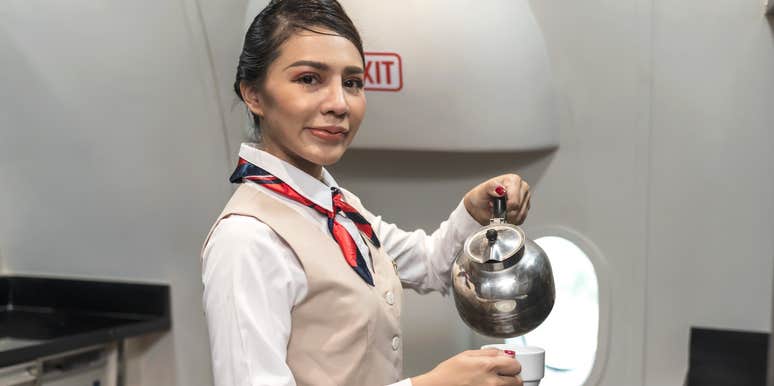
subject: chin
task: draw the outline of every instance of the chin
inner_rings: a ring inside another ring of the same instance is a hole
[[[337,149],[333,150],[325,149],[319,149],[321,150],[308,159],[314,163],[323,166],[327,166],[332,165],[338,162],[342,157],[346,150],[347,149]]]

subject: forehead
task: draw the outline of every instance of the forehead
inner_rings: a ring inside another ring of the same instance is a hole
[[[290,64],[299,60],[307,60],[319,62],[327,64],[332,67],[342,67],[353,66],[362,67],[362,59],[358,50],[354,44],[347,39],[332,32],[321,30],[322,34],[305,30],[296,30],[288,39],[284,41],[280,47],[280,54],[274,64],[278,65],[281,69]]]

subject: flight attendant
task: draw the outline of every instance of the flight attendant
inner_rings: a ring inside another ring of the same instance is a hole
[[[207,317],[215,386],[302,385],[341,385],[364,386],[396,384],[404,386],[521,385],[520,365],[511,352],[496,350],[469,350],[451,357],[427,373],[408,379],[402,379],[402,334],[399,326],[403,287],[420,292],[449,291],[451,262],[462,247],[465,237],[489,221],[491,197],[507,196],[509,222],[522,224],[529,208],[530,192],[528,184],[515,174],[499,175],[471,189],[432,235],[421,230],[405,231],[368,211],[354,194],[341,187],[325,168],[340,159],[355,136],[365,114],[366,100],[363,89],[364,61],[361,39],[353,24],[336,0],[273,0],[254,20],[247,31],[236,74],[235,91],[250,111],[255,125],[256,142],[242,144],[231,182],[241,184],[213,226],[202,252],[203,301]]]

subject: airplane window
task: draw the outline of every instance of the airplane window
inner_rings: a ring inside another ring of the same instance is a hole
[[[596,353],[599,319],[599,292],[597,278],[593,265],[586,254],[577,245],[562,237],[548,236],[534,240],[548,255],[554,275],[556,290],[556,298],[553,310],[545,322],[533,331],[521,337],[505,340],[509,343],[541,347],[546,350],[546,367],[545,376],[540,386],[571,386],[582,385],[588,377],[593,366]]]

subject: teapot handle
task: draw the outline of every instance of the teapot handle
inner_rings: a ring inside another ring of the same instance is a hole
[[[493,207],[492,208],[493,216],[493,220],[499,218],[505,220],[507,211],[507,200],[505,196],[500,197],[494,197],[492,200]]]

